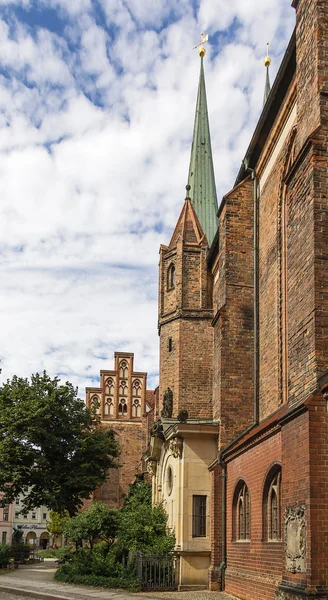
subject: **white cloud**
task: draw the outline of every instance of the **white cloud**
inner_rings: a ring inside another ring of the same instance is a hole
[[[0,154],[1,201],[0,206],[0,323],[3,378],[46,368],[52,374],[61,373],[82,388],[93,383],[101,368],[111,368],[114,350],[134,350],[136,367],[156,374],[158,365],[157,308],[157,268],[159,244],[168,242],[184,200],[200,63],[196,51],[192,51],[201,30],[208,30],[220,48],[209,45],[205,64],[207,92],[219,200],[231,188],[261,109],[265,73],[262,60],[267,39],[272,40],[273,74],[293,28],[294,11],[282,0],[274,4],[268,1],[202,0],[197,14],[191,0],[181,2],[101,0],[103,15],[90,0],[41,0],[37,2],[0,0]],[[21,20],[20,12],[9,17],[5,9],[16,5],[41,15],[43,8],[55,10],[63,26],[54,32],[48,29],[46,15],[35,28]]]

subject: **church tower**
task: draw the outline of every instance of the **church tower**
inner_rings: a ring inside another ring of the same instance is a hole
[[[201,417],[212,418],[213,330],[211,324],[213,318],[212,297],[212,278],[207,266],[206,258],[217,229],[217,202],[207,105],[203,61],[205,50],[200,49],[201,65],[190,163],[186,198],[169,245],[160,247],[159,304],[160,363],[160,398],[163,398],[165,392],[169,387],[173,394],[172,416],[176,417],[181,410],[186,410],[191,418]]]

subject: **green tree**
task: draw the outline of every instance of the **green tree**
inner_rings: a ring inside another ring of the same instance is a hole
[[[63,528],[65,523],[69,517],[68,511],[64,511],[63,513],[59,513],[55,511],[51,510],[49,514],[49,518],[46,522],[47,531],[53,536],[57,536],[63,534]]]
[[[106,541],[109,548],[113,543],[117,534],[119,518],[119,511],[112,509],[100,502],[94,502],[88,509],[81,511],[74,517],[66,521],[63,528],[65,536],[77,544],[84,540],[89,542],[91,549],[93,547],[95,540]]]
[[[56,376],[53,380],[45,373],[32,375],[31,380],[15,377],[1,386],[0,391],[0,489],[4,494],[4,501],[11,503],[23,491],[25,495],[23,502],[25,510],[44,505],[59,513],[67,510],[70,515],[74,515],[86,497],[106,480],[109,468],[117,467],[118,445],[112,430],[100,428],[94,411],[86,409],[83,401],[77,397],[77,391],[69,381],[62,385]]]
[[[169,531],[167,524],[167,514],[161,504],[152,506],[151,499],[151,487],[147,482],[137,481],[130,487],[129,492],[125,499],[123,507],[120,510],[120,520],[118,534],[119,544],[123,552],[134,551],[142,551],[146,553],[164,554],[167,552],[172,551],[175,545],[175,537],[172,531]]]

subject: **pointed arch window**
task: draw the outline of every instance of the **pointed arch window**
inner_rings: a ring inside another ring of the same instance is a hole
[[[127,396],[128,394],[127,382],[125,380],[121,380],[123,381],[120,381],[119,392],[119,394],[123,396]]]
[[[140,380],[136,379],[133,383],[133,396],[140,397],[141,395],[141,384]]]
[[[280,465],[275,465],[268,474],[264,488],[263,503],[263,519],[264,539],[271,541],[280,541],[281,539],[281,469]]]
[[[100,406],[100,401],[98,395],[93,395],[91,399],[90,405],[91,409],[96,410],[97,414],[99,412]]]
[[[121,416],[125,416],[127,413],[127,404],[126,399],[122,398],[121,397],[119,404],[118,411],[118,415]]]
[[[111,396],[114,395],[114,382],[112,378],[108,378],[105,383],[105,393]]]
[[[171,263],[168,268],[167,273],[167,290],[169,290],[175,288],[175,267],[173,263]]]
[[[128,365],[127,361],[123,360],[120,364],[120,377],[124,379],[127,377],[128,373]]]
[[[132,407],[132,417],[141,417],[141,405],[139,399],[135,398],[137,399],[134,399]]]
[[[110,398],[106,398],[104,409],[105,416],[113,416],[114,414],[114,404],[112,398],[108,397]]]
[[[235,491],[234,498],[233,508],[234,522],[234,536],[237,541],[246,541],[250,540],[250,498],[248,488],[244,481],[240,481]]]

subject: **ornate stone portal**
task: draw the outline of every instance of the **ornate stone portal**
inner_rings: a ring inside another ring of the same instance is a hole
[[[302,573],[306,572],[306,522],[305,513],[306,509],[305,505],[295,505],[286,509],[284,514],[285,528],[285,544],[286,570],[293,573]]]

